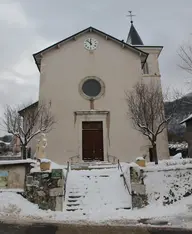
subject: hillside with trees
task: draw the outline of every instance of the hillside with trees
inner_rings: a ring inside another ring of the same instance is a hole
[[[177,106],[172,118],[168,125],[168,131],[169,141],[176,142],[181,142],[185,140],[184,135],[185,130],[185,126],[183,123],[181,126],[180,122],[191,114],[192,114],[192,93],[190,93],[179,99],[175,100],[171,102],[165,102],[165,113],[168,117],[172,111],[173,107],[173,106]]]

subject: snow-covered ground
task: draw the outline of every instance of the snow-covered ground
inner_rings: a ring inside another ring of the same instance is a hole
[[[165,160],[160,161],[158,166],[153,163],[148,163],[146,168],[144,168],[144,183],[146,186],[146,191],[148,196],[148,200],[151,205],[151,203],[164,204],[169,204],[183,199],[183,197],[190,195],[192,190],[192,159],[181,159],[178,157],[177,159]]]
[[[83,193],[87,191],[80,191],[80,187],[72,187],[82,182],[82,177],[88,177],[85,181],[83,179],[83,185],[85,189],[89,186],[89,197],[81,201],[86,203],[86,209],[83,210],[79,209],[70,212],[65,209],[61,212],[48,211],[40,210],[37,205],[31,203],[18,194],[13,192],[4,192],[0,193],[0,219],[24,219],[32,221],[55,222],[71,222],[88,224],[93,223],[113,223],[118,222],[125,224],[136,222],[141,219],[151,219],[164,220],[168,221],[174,225],[189,227],[192,219],[192,195],[168,206],[162,206],[162,203],[157,202],[154,200],[150,200],[150,205],[144,208],[131,210],[123,209],[116,210],[121,204],[121,196],[123,203],[125,200],[124,191],[121,189],[124,188],[120,182],[122,178],[119,177],[119,172],[112,168],[104,169],[97,169],[99,170],[74,171],[68,179],[73,181],[68,189],[77,190]],[[179,159],[175,160],[165,160],[160,162],[158,167],[151,163],[147,164],[146,170],[152,171],[153,172],[158,171],[157,168],[161,171],[172,168],[183,167],[192,168],[192,162],[190,159],[185,161]],[[100,188],[92,183],[102,183],[102,192],[101,190],[96,200],[95,193]],[[136,166],[134,163],[130,164],[123,163],[122,166],[124,172],[128,172],[129,165]],[[61,168],[65,170],[66,166],[62,166],[52,162],[52,168]],[[101,174],[110,176],[109,177],[100,177]],[[83,175],[77,179],[78,173],[78,172]],[[113,189],[110,187],[114,187],[118,185],[118,189]],[[111,184],[110,177],[113,178],[113,184]],[[109,189],[105,188],[106,184],[109,184]],[[115,180],[117,174],[119,179],[119,181]],[[74,184],[74,178],[78,180]],[[119,198],[118,202],[115,204],[116,199]],[[104,206],[105,203],[111,205]],[[38,167],[33,170],[39,170]],[[155,185],[155,179],[153,182]],[[128,194],[128,200],[130,199]],[[157,175],[163,174],[161,173]]]
[[[90,223],[94,222],[99,223],[116,221],[117,222],[128,223],[132,220],[138,220],[142,218],[149,218],[172,221],[177,220],[177,216],[178,217],[183,217],[183,219],[187,218],[192,217],[192,212],[188,205],[192,204],[192,197],[186,198],[179,202],[169,206],[165,207],[159,206],[152,204],[142,209],[128,210],[116,210],[112,212],[111,210],[105,210],[105,211],[98,209],[93,212],[87,213],[84,216],[82,212],[55,212],[50,210],[46,211],[40,210],[37,205],[31,203],[18,194],[9,192],[0,193],[0,219],[7,219],[5,218],[14,219],[26,219],[31,221],[66,222],[72,222],[79,223],[81,222],[86,223]],[[186,226],[186,223],[183,223],[183,226]],[[179,222],[178,225],[182,225]],[[180,222],[182,219],[180,218]]]

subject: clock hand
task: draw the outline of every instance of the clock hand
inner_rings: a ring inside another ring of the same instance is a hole
[[[90,40],[90,45],[92,45],[91,38]]]

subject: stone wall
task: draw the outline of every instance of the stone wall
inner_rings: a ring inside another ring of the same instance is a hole
[[[61,169],[52,169],[51,171],[45,172],[34,172],[29,174],[26,179],[26,184],[25,195],[28,200],[33,203],[38,204],[39,208],[47,210],[49,209],[55,211],[63,211],[64,188],[64,177],[63,170]]]
[[[131,184],[132,202],[132,208],[141,208],[147,205],[148,204],[148,200],[146,192],[146,187],[144,183],[144,178],[142,170],[139,169],[139,167],[130,167],[130,180]]]
[[[144,178],[144,183],[146,186],[146,192],[150,203],[159,202],[162,204],[167,205],[171,204],[179,200],[192,194],[192,167],[187,167],[180,165],[176,166],[178,167],[171,167],[161,168],[157,167],[152,169],[153,170],[147,169],[147,168],[143,170]]]
[[[0,160],[20,160],[23,158],[21,156],[13,155],[9,156],[7,155],[0,155]]]
[[[24,164],[11,164],[11,160],[9,165],[8,163],[5,165],[0,165],[0,189],[23,189],[24,191],[25,183],[25,178],[26,174],[30,171],[30,164],[28,163]]]
[[[140,208],[145,206],[149,203],[158,203],[162,205],[167,205],[172,204],[177,201],[192,194],[192,165],[189,166],[185,165],[174,165],[176,166],[168,165],[163,167],[159,166],[154,166],[150,168],[148,167],[145,168],[133,167],[130,168],[130,176],[132,196],[132,207],[135,208],[135,207]]]

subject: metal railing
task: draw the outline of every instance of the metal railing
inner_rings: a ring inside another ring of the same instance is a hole
[[[123,181],[126,188],[130,196],[132,196],[132,194],[127,183],[123,170],[122,166],[121,165],[119,158],[117,162],[118,166],[118,170],[122,171],[121,172],[121,177],[123,177]]]
[[[118,168],[121,172],[121,176],[123,177],[124,183],[125,186],[130,196],[132,196],[132,194],[127,183],[124,173],[122,167],[120,163],[120,161],[118,158]]]
[[[116,164],[117,162],[118,166],[118,170],[122,171],[121,172],[121,177],[123,177],[124,184],[130,196],[132,196],[132,194],[127,183],[124,173],[122,167],[120,163],[120,161],[117,157],[112,155],[108,155],[108,161],[111,162],[110,158],[111,160],[112,158],[112,163]]]
[[[67,170],[64,181],[64,200],[65,202],[66,194],[66,189],[67,183],[68,175],[70,168],[70,164],[71,163],[67,162]]]
[[[119,159],[115,156],[111,155],[108,154],[107,156],[108,162],[115,164],[117,164]]]
[[[70,157],[69,160],[71,164],[76,163],[78,163],[80,160],[80,155],[77,155]]]

